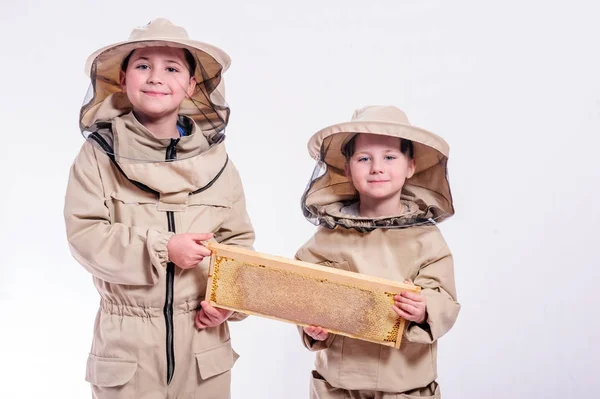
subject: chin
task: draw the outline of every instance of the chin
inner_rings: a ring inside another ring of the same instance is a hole
[[[391,193],[375,193],[367,192],[363,194],[365,195],[372,199],[379,200],[384,200],[389,198],[392,196]]]
[[[156,119],[164,117],[164,116],[172,114],[175,111],[163,109],[141,108],[137,108],[138,112],[142,113],[148,117]]]

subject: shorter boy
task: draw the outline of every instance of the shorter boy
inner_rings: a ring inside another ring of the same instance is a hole
[[[391,106],[370,106],[355,111],[352,121],[331,126],[315,134],[309,142],[309,152],[326,167],[325,174],[316,174],[303,196],[302,205],[305,216],[320,227],[316,233],[296,254],[297,259],[397,281],[410,281],[422,288],[420,295],[407,292],[395,296],[394,312],[408,321],[403,341],[399,349],[328,333],[318,325],[301,329],[304,345],[317,353],[311,384],[311,398],[378,398],[382,399],[422,397],[439,398],[441,394],[436,379],[437,340],[453,326],[460,309],[456,296],[452,256],[436,224],[455,214],[447,176],[448,146],[444,140],[434,134],[411,125],[402,110]]]

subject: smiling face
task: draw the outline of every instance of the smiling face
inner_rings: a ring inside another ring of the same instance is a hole
[[[191,96],[194,92],[196,84],[194,77],[190,77],[189,66],[186,60],[184,50],[179,48],[165,47],[149,47],[137,49],[131,53],[125,71],[121,73],[121,88],[126,94],[133,107],[135,113],[140,114],[147,120],[156,120],[177,115],[180,106],[185,98]]]
[[[402,188],[406,180],[413,176],[415,169],[415,162],[401,151],[401,138],[372,134],[357,134],[354,143],[354,153],[347,159],[345,169],[347,177],[353,184],[359,194],[361,203],[368,204],[378,207],[384,203],[399,201]]]

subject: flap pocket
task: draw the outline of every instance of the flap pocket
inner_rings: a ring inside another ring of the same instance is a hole
[[[433,399],[440,399],[441,395],[440,390],[438,385],[435,381],[424,388],[413,390],[403,394],[397,395],[401,399],[428,399],[426,398]]]
[[[223,195],[215,195],[212,193],[200,193],[190,195],[188,199],[188,206],[209,206],[227,208],[231,208],[231,201],[227,200]]]
[[[232,348],[230,340],[229,340],[219,345],[195,354],[200,377],[205,380],[211,377],[225,372],[231,369],[239,356]]]
[[[113,202],[118,202],[127,205],[152,204],[156,204],[158,200],[156,196],[151,193],[147,193],[142,191],[133,193],[125,190],[119,191],[114,191],[110,193],[110,197]]]
[[[101,357],[90,354],[88,358],[86,372],[86,381],[94,385],[102,387],[111,387],[122,386],[132,379],[137,369],[137,362],[138,361],[118,358],[109,358]]]

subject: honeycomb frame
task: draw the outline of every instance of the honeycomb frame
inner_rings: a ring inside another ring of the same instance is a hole
[[[399,348],[406,323],[404,319],[396,315],[392,310],[393,296],[403,291],[420,292],[420,287],[344,270],[261,253],[242,248],[207,241],[206,247],[212,251],[205,298],[213,306],[242,313],[281,321],[301,326],[318,325],[332,333],[388,346]]]

